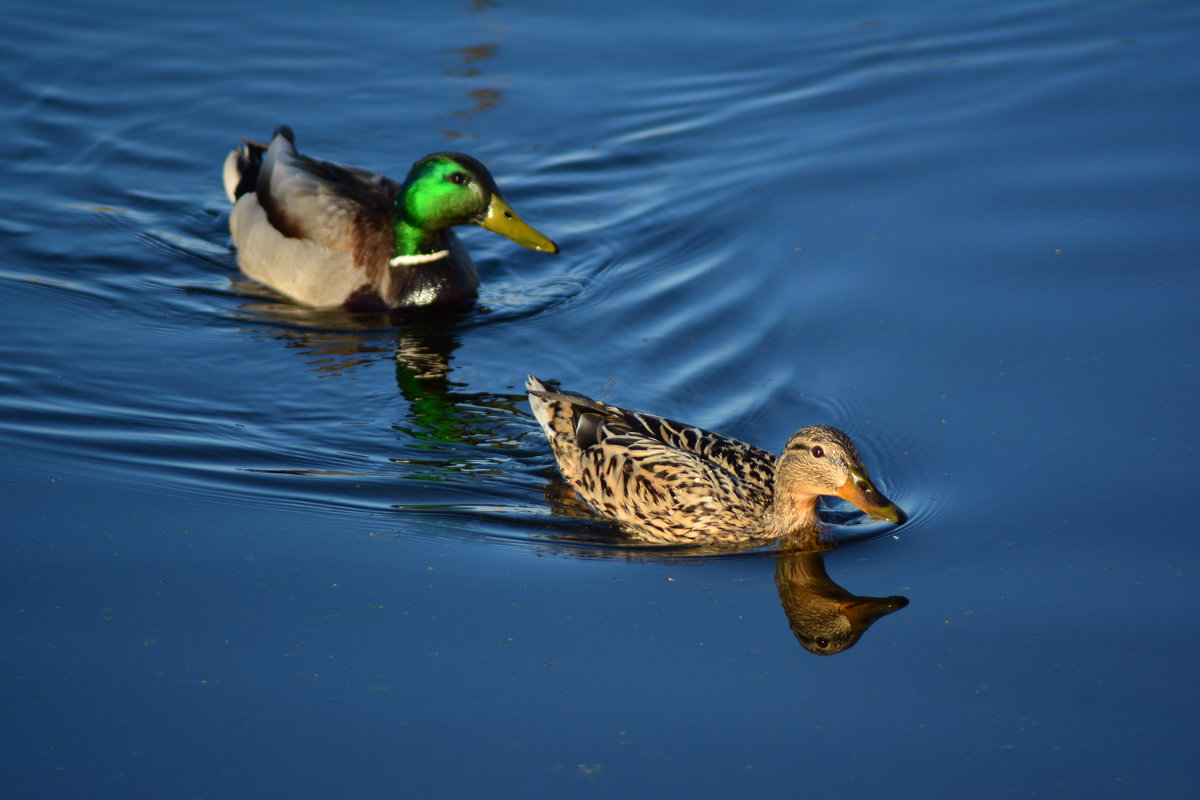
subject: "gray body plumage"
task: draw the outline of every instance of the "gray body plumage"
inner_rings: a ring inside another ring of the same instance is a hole
[[[267,148],[252,142],[228,154],[223,171],[225,189],[234,206],[229,225],[243,273],[305,305],[319,308],[339,306],[372,310],[465,301],[474,297],[479,280],[471,257],[449,228],[442,232],[447,255],[427,263],[391,267],[388,263],[394,252],[392,221],[394,201],[401,185],[382,175],[302,155],[297,151],[290,129],[281,127]]]

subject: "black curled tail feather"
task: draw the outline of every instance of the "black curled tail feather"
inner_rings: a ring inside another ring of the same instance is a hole
[[[269,146],[249,139],[242,139],[244,145],[231,153],[226,176],[227,189],[231,195],[231,200],[235,202],[245,194],[255,192],[263,157]],[[232,180],[228,173],[231,166],[235,171],[236,183]]]

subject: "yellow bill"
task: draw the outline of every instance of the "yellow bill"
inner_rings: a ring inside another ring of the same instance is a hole
[[[556,243],[523,221],[510,207],[499,194],[493,194],[485,216],[476,222],[482,227],[506,237],[523,246],[542,252],[556,253],[560,250]]]

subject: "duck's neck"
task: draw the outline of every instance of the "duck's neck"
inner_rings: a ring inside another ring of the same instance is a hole
[[[772,537],[791,537],[817,531],[821,525],[817,510],[818,496],[794,491],[780,486],[780,482],[776,481],[771,509],[767,517],[767,526]]]
[[[398,214],[393,219],[393,258],[405,258],[435,255],[443,256],[447,254],[447,243],[444,229],[430,231],[416,226]]]

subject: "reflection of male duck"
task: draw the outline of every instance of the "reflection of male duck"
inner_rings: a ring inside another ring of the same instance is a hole
[[[616,407],[570,392],[550,388],[532,376],[526,381],[530,404],[547,437],[564,478],[596,513],[620,524],[635,538],[646,542],[705,545],[771,541],[783,537],[815,543],[820,529],[817,507],[819,495],[839,495],[873,517],[903,524],[904,512],[881,494],[871,481],[852,442],[842,431],[819,425],[802,428],[790,437],[781,457],[739,441],[683,423]]]
[[[451,355],[458,346],[460,333],[444,324],[403,326],[397,338],[396,361],[396,381],[398,389],[409,405],[408,420],[396,426],[407,431],[413,438],[434,442],[451,442],[475,444],[494,443],[498,436],[495,429],[506,420],[520,397],[463,391],[466,387],[451,380]],[[504,413],[489,414],[486,410],[498,406],[505,408]]]
[[[394,426],[415,439],[432,442],[481,443],[497,439],[496,429],[509,419],[521,396],[470,392],[451,379],[453,356],[467,330],[458,323],[468,315],[442,312],[435,315],[409,314],[401,321],[379,314],[356,314],[343,309],[312,309],[285,303],[255,301],[242,306],[243,316],[272,323],[261,330],[297,352],[307,362],[309,371],[336,375],[390,355],[394,357],[396,387],[409,406],[405,418]],[[389,332],[394,332],[396,338],[390,342]]]
[[[815,552],[785,552],[778,555],[776,567],[776,584],[783,607],[795,636],[804,648],[819,655],[839,653],[853,646],[875,621],[908,605],[908,600],[903,596],[879,597],[856,596],[848,592],[829,577],[824,567],[822,556]]]
[[[472,260],[450,226],[475,223],[537,251],[558,252],[558,245],[522,221],[508,206],[487,169],[471,156],[449,152],[432,154],[416,162],[402,185],[381,175],[301,155],[296,149],[292,129],[281,125],[269,145],[249,142],[226,157],[223,183],[234,207],[229,223],[240,267],[247,275],[308,306],[379,310],[463,303],[475,297],[478,277]]]

